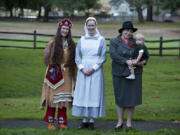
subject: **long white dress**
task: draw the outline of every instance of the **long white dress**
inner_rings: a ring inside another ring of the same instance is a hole
[[[87,117],[89,116],[94,118],[101,117],[105,116],[105,92],[104,75],[103,71],[102,66],[106,59],[106,43],[105,39],[101,35],[97,34],[93,37],[87,36],[82,36],[78,43],[76,50],[76,58],[75,58],[78,69],[78,71],[75,90],[73,103],[72,114],[74,116],[80,116]],[[80,71],[82,68],[87,69],[92,68],[96,71],[95,72],[89,76],[84,75],[84,73]]]

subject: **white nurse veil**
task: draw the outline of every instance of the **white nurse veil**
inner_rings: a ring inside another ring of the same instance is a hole
[[[89,32],[88,34],[88,30],[86,24],[89,20],[94,20],[96,23],[97,26],[97,23],[96,18],[92,17],[88,17],[86,20],[84,27],[85,35],[85,37],[90,37]],[[96,32],[96,33],[94,37],[98,37],[101,36],[96,26]]]

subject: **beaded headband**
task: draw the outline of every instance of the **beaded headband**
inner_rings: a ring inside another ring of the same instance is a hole
[[[72,25],[72,22],[68,19],[63,19],[59,24],[59,26],[69,26],[71,29]]]

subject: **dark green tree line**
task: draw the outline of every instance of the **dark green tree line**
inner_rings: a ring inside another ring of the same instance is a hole
[[[23,16],[24,16],[24,8],[35,10],[39,10],[38,17],[41,17],[41,9],[43,6],[44,10],[44,21],[48,21],[48,15],[51,10],[53,7],[57,7],[64,12],[65,15],[69,16],[73,16],[75,10],[77,11],[81,11],[85,12],[86,15],[89,16],[91,10],[98,9],[100,9],[101,5],[97,2],[99,2],[99,0],[1,0],[0,5],[0,6],[5,8],[6,10],[10,12],[10,17],[13,17],[13,8],[19,8],[20,10],[20,15]]]

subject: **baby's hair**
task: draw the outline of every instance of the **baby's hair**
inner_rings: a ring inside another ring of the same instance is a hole
[[[135,38],[138,39],[143,39],[144,41],[144,37],[145,38],[143,34],[139,33],[137,34],[136,34]]]

